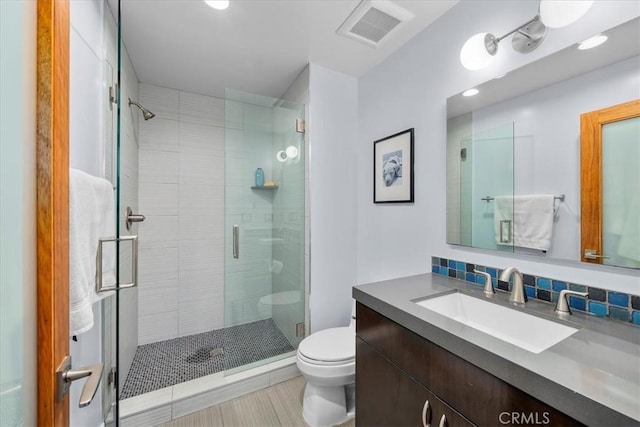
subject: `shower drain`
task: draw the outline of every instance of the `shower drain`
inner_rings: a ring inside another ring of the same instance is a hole
[[[205,362],[217,356],[224,355],[224,351],[222,348],[210,347],[202,347],[197,350],[186,358],[186,361],[190,363],[200,363]]]

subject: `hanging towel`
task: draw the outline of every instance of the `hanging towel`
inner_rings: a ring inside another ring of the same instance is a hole
[[[115,233],[115,220],[114,191],[110,182],[102,178],[98,178],[76,169],[70,169],[69,191],[69,274],[70,320],[70,335],[77,335],[87,331],[93,326],[93,314],[92,305],[99,300],[112,294],[114,292],[97,294],[95,290],[96,276],[96,259],[99,237],[113,237]],[[110,284],[115,283],[115,244],[108,243],[103,246],[103,283]]]
[[[524,195],[520,196],[496,196],[494,202],[494,222],[496,243],[500,245],[508,245],[545,251],[550,249],[553,229],[554,205],[554,195]]]

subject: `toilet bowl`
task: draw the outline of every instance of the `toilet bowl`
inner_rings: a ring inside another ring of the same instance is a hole
[[[350,326],[326,329],[312,334],[304,339],[299,345],[297,353],[297,366],[306,380],[303,402],[303,415],[305,422],[312,427],[336,425],[347,421],[355,416],[355,324],[352,319]]]
[[[302,292],[297,290],[291,291],[282,291],[266,295],[260,298],[258,304],[258,310],[262,318],[268,318],[286,315],[286,316],[297,315],[304,308],[300,306],[302,299]]]

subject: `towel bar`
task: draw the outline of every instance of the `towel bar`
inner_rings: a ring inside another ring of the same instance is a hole
[[[554,196],[554,200],[558,200],[562,202],[566,201],[565,200],[565,194],[562,194]],[[495,198],[491,196],[486,196],[480,199],[483,201],[489,202],[495,200]]]

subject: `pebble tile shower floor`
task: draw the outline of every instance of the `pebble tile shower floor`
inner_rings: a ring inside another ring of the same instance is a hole
[[[294,349],[277,327],[271,318],[250,323],[144,345],[138,347],[122,391],[121,400],[222,371],[293,351]]]

